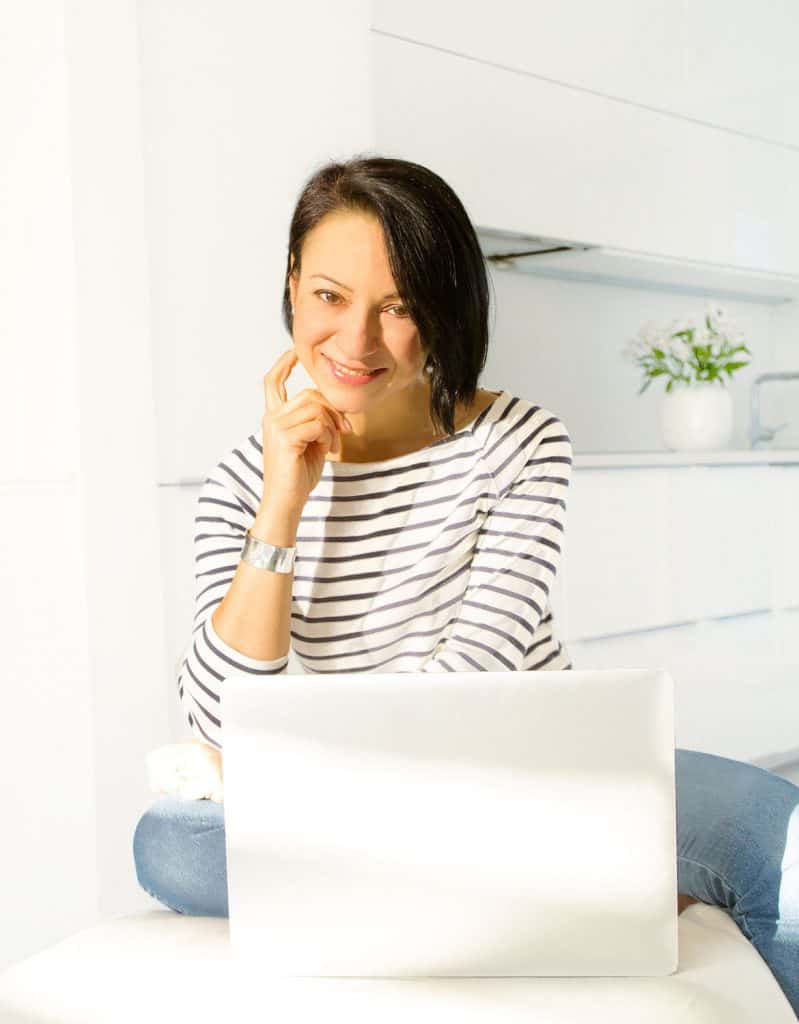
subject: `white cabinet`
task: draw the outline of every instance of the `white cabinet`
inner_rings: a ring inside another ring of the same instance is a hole
[[[770,513],[767,520],[768,538],[771,547],[770,560],[772,567],[772,587],[771,604],[774,608],[785,609],[799,606],[799,531],[796,526],[799,515],[799,467],[774,467],[769,479],[769,492],[767,498],[763,498],[762,509]],[[794,647],[799,641],[799,632],[794,639]]]
[[[799,467],[774,467],[765,465],[576,470],[573,474],[568,505],[567,539],[569,636],[577,640],[752,612],[777,606],[789,607],[796,595],[793,569],[799,558],[799,544],[790,533],[785,502],[799,485]]]
[[[434,169],[454,187],[477,226],[538,234],[676,258],[786,273],[799,273],[799,150],[651,108],[646,103],[621,101],[553,78],[460,54],[451,39],[441,48],[372,31],[374,140],[379,151],[420,162]],[[491,8],[506,40],[515,33]]]
[[[770,466],[736,466],[698,467],[665,470],[665,533],[660,537],[652,537],[650,542],[663,545],[667,552],[666,590],[668,594],[669,614],[667,621],[676,622],[741,614],[769,608],[771,604],[770,520],[771,516],[770,485],[773,474]]]
[[[373,30],[556,83],[787,145],[799,145],[799,69],[795,57],[799,28],[799,6],[792,2],[761,4],[715,0],[687,3],[676,0],[607,0],[599,5],[580,0],[561,0],[557,5],[540,0],[497,0],[489,5],[458,5],[442,2],[373,0]]]
[[[567,598],[570,640],[657,627],[670,621],[666,503],[668,471],[656,469],[574,471],[569,490],[565,545],[568,553]]]
[[[768,764],[799,755],[799,544],[795,524],[799,498],[799,463],[789,464],[662,466],[626,468],[573,468],[564,547],[562,639],[566,642],[575,669],[660,667],[670,672],[675,680],[675,745]]]

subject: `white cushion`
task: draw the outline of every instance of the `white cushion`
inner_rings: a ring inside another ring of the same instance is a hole
[[[182,915],[163,908],[114,918],[82,930],[0,973],[0,1020],[5,1024],[106,1024],[177,1019],[195,1024],[239,1021],[266,1020],[315,1023],[324,1020],[388,1024],[433,1022],[450,1024],[602,1024],[701,1022],[795,1024],[795,1014],[764,961],[724,909],[694,903],[679,918],[679,970],[673,975],[656,978],[628,978],[296,979],[274,980],[246,971],[230,955],[228,919]]]

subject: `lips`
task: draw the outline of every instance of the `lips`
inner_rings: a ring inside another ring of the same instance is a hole
[[[382,367],[371,369],[352,368],[340,363],[338,363],[330,357],[325,355],[325,357],[330,363],[344,371],[349,371],[356,374],[365,375],[371,375],[384,368]]]

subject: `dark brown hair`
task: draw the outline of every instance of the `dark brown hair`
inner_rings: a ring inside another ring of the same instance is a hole
[[[425,368],[431,383],[431,417],[436,431],[453,434],[456,403],[472,404],[487,356],[488,340],[489,283],[482,251],[474,228],[461,201],[443,179],[424,166],[406,160],[358,155],[345,162],[329,162],[314,173],[303,187],[291,220],[282,310],[284,322],[291,335],[293,330],[289,276],[292,265],[299,276],[304,238],[324,216],[335,211],[362,211],[375,217],[382,226],[391,271],[400,296],[418,330],[426,356]]]

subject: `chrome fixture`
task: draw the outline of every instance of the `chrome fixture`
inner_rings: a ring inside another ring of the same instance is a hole
[[[777,431],[789,425],[787,422],[771,428],[763,428],[760,423],[759,398],[759,383],[766,381],[799,379],[799,372],[773,372],[759,375],[753,381],[751,385],[751,412],[750,435],[750,446],[754,449],[760,446],[762,442],[772,441]]]
[[[548,256],[554,254],[570,252],[584,252],[600,248],[599,246],[538,235],[533,235],[488,228],[477,227],[476,232],[486,261],[503,269],[529,269],[529,263],[518,268],[515,261],[537,256]],[[554,264],[553,270],[559,270],[559,264]]]

